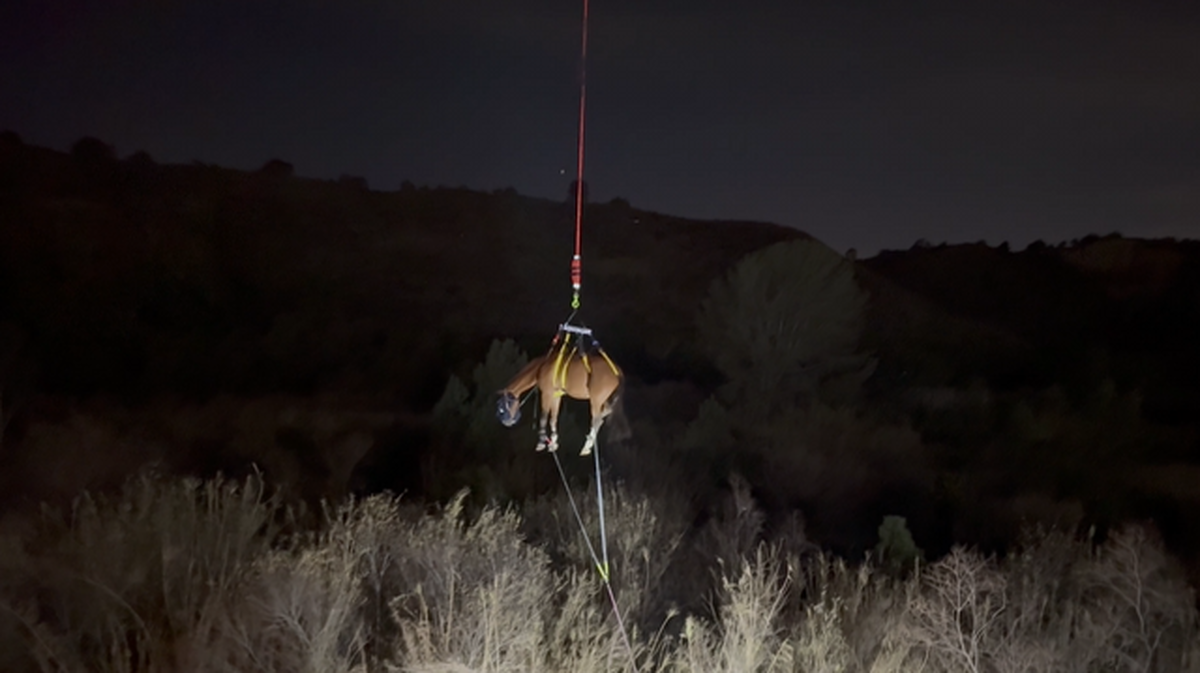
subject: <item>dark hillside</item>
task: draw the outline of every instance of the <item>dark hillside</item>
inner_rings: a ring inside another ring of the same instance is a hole
[[[1015,253],[981,244],[913,248],[906,252],[885,252],[863,263],[871,269],[900,285],[932,299],[950,313],[1008,330],[1023,338],[1040,343],[1073,342],[1084,340],[1106,322],[1107,298],[1102,288],[1081,274],[1052,251]]]
[[[904,252],[884,252],[863,264],[889,281],[913,291],[946,312],[1012,335],[1030,345],[1033,368],[1009,379],[1008,384],[1041,386],[1053,381],[1091,386],[1110,376],[1121,386],[1141,388],[1146,395],[1147,414],[1171,423],[1191,422],[1200,416],[1200,401],[1195,397],[1195,382],[1200,374],[1200,309],[1200,246],[1195,242],[1153,241],[1095,236],[1066,247],[1033,246],[1017,253],[980,244],[915,248]],[[999,375],[988,378],[998,384]]]
[[[506,429],[495,422],[495,392],[531,354],[542,353],[569,310],[573,205],[516,194],[403,184],[393,191],[371,189],[362,179],[312,180],[277,159],[250,173],[208,165],[159,165],[142,153],[121,160],[101,141],[84,139],[68,154],[27,146],[10,133],[0,139],[0,486],[6,507],[112,486],[141,464],[189,474],[244,473],[257,464],[274,485],[308,500],[389,489],[441,499],[468,485],[480,499],[525,500],[559,486],[553,466],[535,452],[529,423]],[[685,494],[687,520],[702,528],[739,474],[769,511],[763,530],[796,530],[838,553],[861,554],[873,548],[883,516],[904,515],[914,536],[931,555],[964,541],[1003,551],[1024,522],[1111,525],[1130,518],[1153,518],[1175,551],[1200,560],[1200,521],[1194,513],[1200,405],[1200,248],[1196,243],[1102,238],[1017,252],[982,245],[924,246],[851,261],[795,229],[755,222],[699,222],[646,211],[617,199],[585,206],[583,307],[580,315],[629,374],[626,403],[633,439],[606,454],[612,473],[634,487]],[[587,408],[570,402],[561,422],[564,446],[580,442]],[[589,476],[572,461],[569,476]]]
[[[7,320],[27,331],[42,371],[45,392],[88,394],[103,390],[132,394],[303,391],[368,378],[367,386],[422,396],[405,384],[449,367],[443,357],[461,358],[496,336],[513,336],[532,347],[567,317],[570,294],[568,271],[573,234],[570,207],[505,191],[489,194],[462,189],[411,187],[394,192],[370,191],[355,183],[309,180],[266,170],[247,173],[210,166],[158,166],[147,159],[81,158],[9,142],[3,156],[0,246],[0,303]],[[773,225],[691,222],[614,204],[588,205],[584,248],[584,319],[606,328],[606,342],[619,350],[664,356],[687,337],[692,315],[709,282],[742,254],[800,233]]]

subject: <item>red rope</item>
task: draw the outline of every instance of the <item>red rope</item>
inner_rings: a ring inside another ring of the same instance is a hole
[[[577,309],[579,305],[579,295],[581,287],[581,230],[582,220],[585,132],[586,110],[586,68],[589,0],[583,0],[582,39],[580,67],[580,91],[577,157],[577,172],[575,202],[575,231],[574,252],[571,264],[571,280],[574,293],[572,307]]]

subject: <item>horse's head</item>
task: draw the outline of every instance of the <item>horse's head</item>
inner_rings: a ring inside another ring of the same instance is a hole
[[[521,405],[518,396],[506,390],[500,392],[497,402],[496,416],[501,423],[506,427],[511,427],[519,421],[521,416]]]

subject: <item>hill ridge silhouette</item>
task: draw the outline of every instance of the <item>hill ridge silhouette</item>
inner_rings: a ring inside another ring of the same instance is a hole
[[[208,473],[264,462],[275,480],[300,484],[309,496],[358,489],[403,488],[429,493],[467,479],[494,485],[504,476],[540,474],[523,453],[486,462],[440,456],[431,411],[456,377],[469,382],[495,341],[511,338],[526,353],[542,352],[570,309],[569,263],[573,236],[573,204],[498,190],[402,185],[382,191],[349,174],[330,180],[301,177],[288,162],[274,159],[252,172],[199,163],[163,165],[141,151],[122,159],[103,140],[83,139],[67,153],[24,144],[14,133],[0,134],[0,378],[5,444],[0,463],[9,499],[116,478],[128,463],[157,456],[176,469]],[[722,376],[699,345],[696,315],[711,286],[748,255],[780,242],[815,240],[798,229],[761,222],[688,220],[614,200],[585,207],[583,309],[580,314],[630,376],[629,405],[640,454],[613,457],[615,469],[692,475],[702,504],[732,469],[745,469],[777,510],[817,511],[813,531],[845,549],[864,544],[882,515],[900,512],[931,550],[959,533],[971,515],[990,521],[974,541],[1003,542],[1010,503],[1055,514],[1083,509],[1100,522],[1137,512],[1169,513],[1167,538],[1189,558],[1200,558],[1187,544],[1200,523],[1179,512],[1200,456],[1200,243],[1107,235],[1013,251],[1005,245],[923,243],[863,259],[842,255],[868,296],[861,356],[872,360],[858,406],[804,410],[778,421],[786,438],[806,421],[852,480],[857,462],[907,455],[913,472],[878,473],[879,499],[861,508],[792,493],[769,466],[778,459],[804,477],[799,456],[777,455],[739,435],[739,452],[681,456],[682,437],[720,436]],[[97,467],[81,458],[144,432],[155,437]],[[1074,502],[1081,494],[1121,493],[1118,504]],[[518,487],[535,491],[541,477],[522,476]]]

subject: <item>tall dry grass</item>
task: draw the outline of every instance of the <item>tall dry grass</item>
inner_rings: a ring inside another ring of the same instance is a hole
[[[332,506],[306,524],[253,477],[241,482],[177,480],[144,474],[110,497],[82,495],[70,510],[7,522],[0,540],[0,669],[15,671],[534,671],[873,672],[911,671],[1195,671],[1200,647],[1194,598],[1175,563],[1146,529],[1128,526],[1099,541],[1062,532],[1032,534],[1003,560],[962,548],[905,576],[813,552],[798,557],[796,546],[764,539],[752,501],[735,487],[728,516],[698,532],[685,529],[678,504],[614,488],[606,500],[614,596],[625,618],[623,634],[570,511],[556,498],[528,503],[522,508],[469,507],[465,491],[438,508],[427,509],[385,494]],[[581,513],[595,506],[589,495],[580,499]],[[596,524],[594,510],[584,516],[585,529]]]
[[[37,517],[6,533],[0,566],[3,588],[0,609],[10,617],[8,625],[23,634],[27,647],[11,661],[44,670],[127,671],[195,669],[213,658],[224,642],[221,636],[237,599],[251,579],[256,562],[278,542],[288,514],[278,501],[267,495],[261,479],[251,478],[243,482],[182,480],[170,482],[146,473],[129,482],[113,497],[82,495],[67,512],[45,508]]]

